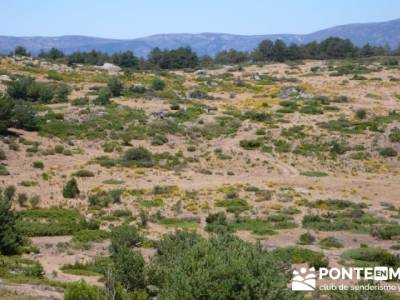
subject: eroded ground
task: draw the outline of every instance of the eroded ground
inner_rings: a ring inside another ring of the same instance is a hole
[[[56,82],[66,83],[72,90],[67,103],[37,104],[36,109],[40,118],[38,131],[32,132],[14,129],[0,141],[5,158],[2,162],[7,172],[0,178],[1,186],[15,185],[18,194],[27,194],[27,201],[15,201],[15,209],[22,212],[21,228],[32,238],[32,245],[38,250],[24,256],[41,263],[48,280],[65,282],[83,279],[92,284],[102,285],[101,274],[68,265],[93,262],[97,257],[108,257],[108,233],[111,227],[126,222],[141,225],[148,241],[140,250],[149,259],[153,254],[151,241],[177,228],[195,230],[205,236],[223,228],[250,242],[259,241],[268,249],[296,246],[322,252],[331,265],[347,265],[353,257],[343,252],[361,247],[382,248],[396,255],[400,248],[396,236],[400,235],[399,215],[400,176],[399,172],[400,130],[400,70],[378,59],[369,61],[307,61],[301,64],[274,64],[259,66],[228,67],[202,72],[201,76],[191,72],[138,72],[118,75],[124,86],[123,96],[113,97],[110,105],[97,105],[93,103],[99,89],[107,84],[110,75],[94,68],[60,69]],[[33,76],[37,81],[54,82],[54,76],[49,76],[48,66],[32,66],[3,57],[0,70],[12,78],[19,74]],[[99,223],[99,229],[75,227],[58,214],[65,211],[70,212],[69,220],[81,218]],[[76,178],[80,192],[76,198],[64,198],[62,190],[70,178]],[[163,90],[153,91],[150,86],[154,78],[161,78],[167,84]],[[214,220],[209,216],[223,211],[226,221]],[[6,82],[1,82],[0,90],[7,90]],[[37,227],[37,223],[45,224],[46,230]],[[307,259],[299,260],[292,263],[307,263]],[[130,149],[138,150],[129,156]]]

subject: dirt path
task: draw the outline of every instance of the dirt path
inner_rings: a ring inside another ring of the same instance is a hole
[[[0,280],[0,288],[3,288],[9,290],[18,295],[25,295],[35,297],[41,300],[60,300],[64,298],[64,294],[62,290],[56,288],[48,287],[40,285],[26,284],[11,284],[5,283]]]

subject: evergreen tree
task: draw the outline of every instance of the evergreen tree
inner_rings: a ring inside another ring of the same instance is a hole
[[[30,56],[30,54],[31,53],[27,52],[26,48],[25,48],[21,46],[17,46],[14,51],[14,54],[17,56]]]
[[[12,200],[15,192],[15,188],[8,187],[4,192],[0,190],[0,254],[7,255],[12,255],[17,253],[19,248],[22,244],[22,237],[16,227],[16,217],[13,211],[11,210]]]
[[[64,187],[63,190],[63,194],[64,198],[76,198],[80,193],[77,182],[75,178],[71,178]]]
[[[255,50],[252,55],[254,61],[267,61],[272,59],[273,53],[273,47],[274,45],[272,41],[268,40],[264,40],[259,44]]]

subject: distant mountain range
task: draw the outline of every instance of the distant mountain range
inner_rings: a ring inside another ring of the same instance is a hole
[[[158,47],[162,49],[172,49],[184,46],[189,46],[200,55],[208,54],[213,55],[223,50],[234,49],[244,51],[249,51],[254,49],[262,40],[267,39],[273,40],[280,39],[289,44],[292,43],[301,44],[313,41],[321,41],[331,36],[350,39],[355,45],[360,46],[370,43],[372,45],[383,46],[387,45],[392,48],[398,47],[400,43],[400,19],[383,22],[352,24],[337,26],[307,34],[281,34],[259,35],[240,35],[217,33],[183,34],[162,34],[133,39],[111,39],[81,36],[37,37],[22,37],[0,36],[0,53],[6,54],[14,50],[16,46],[20,45],[28,49],[31,53],[36,54],[43,50],[47,50],[53,47],[60,49],[66,53],[70,53],[76,51],[89,51],[93,49],[109,53],[131,50],[138,56],[145,57],[153,48]]]

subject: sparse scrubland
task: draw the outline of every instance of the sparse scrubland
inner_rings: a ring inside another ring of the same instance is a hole
[[[287,288],[294,266],[399,266],[400,208],[398,200],[400,193],[400,58],[377,47],[356,48],[342,39],[320,42],[318,55],[309,53],[311,45],[299,47],[263,42],[252,54],[227,51],[219,54],[215,59],[199,57],[188,48],[166,51],[155,49],[145,62],[128,52],[111,55],[90,52],[67,55],[54,49],[33,59],[19,49],[14,56],[3,56],[0,61],[0,119],[0,299],[41,299],[45,297],[70,300],[89,299],[364,299],[364,293],[297,293]],[[120,66],[122,71],[110,73],[100,67],[106,61]],[[391,295],[381,292],[371,292],[368,299],[390,299]]]

